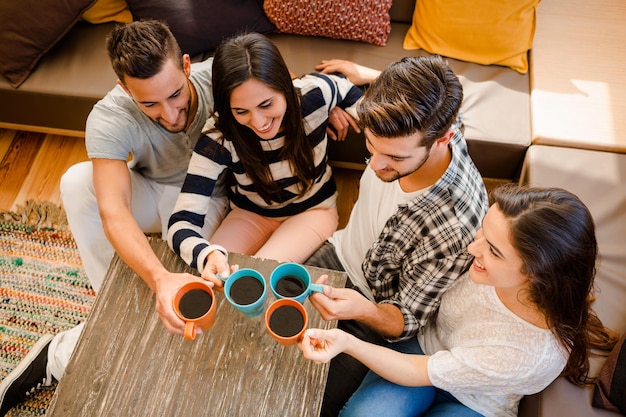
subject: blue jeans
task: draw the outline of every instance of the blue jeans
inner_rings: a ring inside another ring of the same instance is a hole
[[[480,417],[481,415],[460,403],[454,396],[443,390],[431,386],[425,387],[408,387],[394,384],[382,378],[373,372],[369,371],[358,389],[350,398],[340,413],[340,417],[355,417],[366,416],[389,417],[416,417],[420,416],[435,417],[443,416],[466,417]],[[416,339],[416,338],[407,341],[394,343],[387,346],[397,351],[413,354],[424,354]]]

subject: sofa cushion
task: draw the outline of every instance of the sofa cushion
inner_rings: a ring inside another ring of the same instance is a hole
[[[280,32],[304,35],[321,36],[365,42],[380,46],[385,46],[391,28],[389,11],[392,4],[392,0],[373,0],[369,1],[349,0],[265,0],[263,6],[266,14]]]
[[[189,0],[183,1],[161,0],[127,0],[131,12],[135,20],[148,19],[154,19],[166,21],[181,47],[182,52],[192,55],[215,49],[222,40],[243,31],[253,31],[261,33],[269,33],[275,29],[274,25],[268,20],[263,11],[261,0]]]
[[[83,20],[93,24],[97,24],[109,22],[116,22],[127,23],[132,22],[133,19],[127,4],[125,0],[97,0],[95,4],[86,11],[82,16]]]
[[[532,145],[527,152],[521,182],[534,186],[547,186],[562,187],[576,194],[588,207],[594,219],[599,250],[599,261],[595,280],[596,298],[592,306],[604,325],[621,333],[626,332],[626,252],[626,170],[626,154],[550,146]],[[523,408],[520,408],[519,417],[533,416],[546,417],[557,416],[580,417],[607,416],[618,416],[616,413],[592,407],[592,387],[579,388],[562,378],[558,379],[542,392],[524,400]],[[592,356],[590,376],[597,376],[606,358]]]
[[[23,0],[19,1],[0,1],[0,67],[0,71],[13,87],[17,88],[24,82],[43,55],[61,39],[74,25],[80,18],[85,10],[92,6],[96,0]]]
[[[598,379],[595,384],[593,399],[592,403],[594,407],[604,408],[610,410],[626,414],[626,332],[610,354],[600,372]]]
[[[626,0],[543,0],[537,14],[537,29],[531,54],[532,70],[531,101],[533,143],[626,153],[626,61]]]
[[[413,17],[413,23],[406,36],[404,44],[405,49],[423,49],[429,52],[484,65],[501,65],[510,67],[521,73],[528,72],[528,51],[532,45],[535,28],[535,15],[537,6],[540,0],[484,0],[479,3],[462,0],[417,0]]]

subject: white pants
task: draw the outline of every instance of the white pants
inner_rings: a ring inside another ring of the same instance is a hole
[[[71,166],[61,178],[60,187],[61,197],[70,229],[75,240],[88,278],[94,291],[99,291],[114,253],[114,249],[105,235],[99,212],[93,184],[92,162],[88,161]],[[159,184],[129,169],[132,187],[132,213],[140,228],[146,233],[161,233],[163,238],[166,238],[168,221],[176,202],[180,188],[175,186]],[[84,325],[82,325],[56,335],[48,349],[49,366],[53,376],[58,380],[62,375]],[[228,205],[224,184],[220,181],[211,200],[212,205],[205,219],[204,236],[210,236],[219,225],[228,211]]]
[[[71,356],[78,341],[78,339],[84,327],[84,321],[78,325],[68,330],[55,335],[50,344],[48,350],[48,362],[47,366],[49,371],[56,380],[60,380],[63,375]]]

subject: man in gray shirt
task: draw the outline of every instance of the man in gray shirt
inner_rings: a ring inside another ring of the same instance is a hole
[[[173,312],[172,300],[178,288],[188,281],[202,279],[190,274],[168,272],[152,250],[144,233],[166,233],[166,226],[185,176],[191,154],[213,105],[211,86],[212,59],[192,65],[189,55],[183,55],[173,35],[165,24],[155,21],[139,21],[114,28],[107,40],[107,50],[119,82],[92,110],[86,123],[86,146],[90,161],[77,164],[66,172],[61,181],[61,194],[68,221],[92,286],[98,292],[115,251],[137,273],[156,294],[156,309],[164,325],[170,333],[183,334],[184,324]],[[41,384],[50,384],[53,378],[61,378],[82,330],[83,324],[54,336],[44,335],[20,364],[0,384],[0,416],[25,398],[26,392]],[[214,198],[205,222],[208,234],[219,224],[229,205],[223,192],[221,198]]]

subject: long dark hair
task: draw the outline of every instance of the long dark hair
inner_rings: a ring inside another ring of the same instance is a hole
[[[260,139],[251,129],[238,123],[231,112],[230,99],[233,89],[252,78],[283,94],[286,99],[286,111],[283,121],[285,139],[280,158],[288,161],[299,182],[299,190],[301,195],[311,188],[315,177],[315,170],[312,146],[306,138],[300,106],[300,96],[293,84],[290,73],[279,51],[273,43],[264,36],[256,33],[249,33],[232,37],[224,41],[216,50],[213,63],[213,94],[217,116],[216,126],[222,133],[224,137],[232,141],[245,171],[252,181],[258,194],[268,203],[272,201],[280,201],[279,195],[280,187],[273,181],[268,162],[262,150]]]
[[[569,357],[563,375],[574,384],[583,385],[592,381],[588,376],[590,348],[610,350],[616,342],[618,334],[604,327],[590,305],[593,300],[595,274],[598,250],[593,219],[588,209],[576,195],[559,188],[533,188],[508,185],[493,190],[491,198],[509,221],[511,241],[523,263],[522,272],[529,277],[529,298],[544,315],[551,330],[569,352]]]

